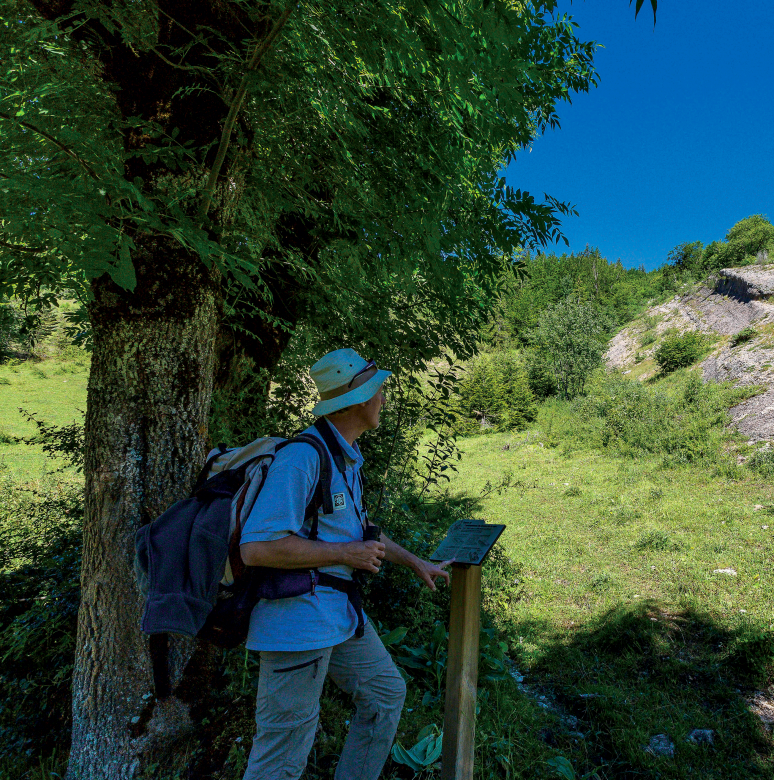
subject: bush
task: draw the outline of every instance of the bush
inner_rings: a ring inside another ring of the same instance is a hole
[[[675,374],[670,380],[671,387],[653,387],[617,376],[605,378],[593,387],[588,397],[578,403],[586,416],[597,416],[603,420],[600,437],[602,445],[626,455],[635,456],[646,452],[664,454],[666,465],[678,465],[691,462],[702,461],[717,463],[722,462],[722,443],[728,418],[727,409],[756,393],[758,389],[747,387],[737,388],[728,383],[703,383],[698,372]]]
[[[733,336],[731,340],[731,346],[734,347],[747,342],[755,338],[758,334],[757,330],[752,326],[748,326]]]
[[[527,370],[529,387],[537,399],[543,400],[557,393],[557,385],[556,380],[550,366],[544,356],[537,352],[532,350],[526,353]]]
[[[571,398],[583,394],[588,377],[601,363],[607,340],[608,322],[598,308],[569,296],[559,303],[546,309],[541,315],[537,329],[532,332],[531,336],[534,347],[540,353],[551,368],[560,395],[564,398]]]
[[[80,543],[80,524],[83,510],[82,491],[78,486],[66,489],[51,484],[36,493],[5,484],[4,498],[0,502],[0,533],[4,539],[0,554],[0,657],[3,661],[0,677],[0,760],[18,760],[25,755],[37,757],[50,755],[67,742],[70,718],[70,682],[75,644],[76,619],[79,597]]]
[[[666,374],[681,368],[687,367],[695,363],[702,355],[706,347],[706,339],[702,334],[695,331],[689,331],[682,334],[674,334],[666,337],[655,351],[654,356],[656,362],[660,369],[662,374]]]
[[[491,423],[497,430],[520,430],[535,418],[537,411],[534,394],[530,386],[528,373],[522,359],[516,351],[500,351],[481,355],[470,363],[458,389],[462,415],[468,419],[474,418]]]

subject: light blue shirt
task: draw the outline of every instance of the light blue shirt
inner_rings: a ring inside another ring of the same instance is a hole
[[[259,601],[252,612],[246,645],[250,650],[285,651],[310,650],[333,646],[349,639],[356,632],[357,616],[345,593],[320,585],[314,592],[291,598]],[[307,538],[310,532],[310,522],[304,523],[305,509],[311,500],[319,475],[319,458],[314,448],[303,444],[292,444],[279,451],[269,470],[266,481],[244,525],[240,543],[271,541],[295,534]],[[363,541],[363,527],[358,512],[363,504],[358,474],[364,461],[357,445],[350,446],[331,424],[345,457],[345,475],[339,472],[332,460],[332,492],[334,509],[331,514],[319,514],[318,540],[328,542]],[[354,569],[344,565],[334,565],[319,570],[350,580]],[[303,432],[321,438],[313,426]]]

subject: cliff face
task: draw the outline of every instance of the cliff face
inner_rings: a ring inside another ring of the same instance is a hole
[[[737,298],[741,301],[746,302],[757,300],[767,300],[774,295],[774,264],[764,266],[750,266],[743,268],[724,269],[719,272],[719,278],[715,287],[718,294]]]
[[[701,364],[705,381],[735,381],[742,385],[765,385],[769,390],[731,409],[730,414],[737,428],[754,441],[774,438],[774,264],[722,270],[697,291],[652,308],[644,315],[619,332],[611,341],[606,356],[607,365],[644,379],[657,373],[653,353],[667,332],[694,330],[718,337],[716,349]],[[732,337],[747,328],[754,328],[755,336],[734,347]]]

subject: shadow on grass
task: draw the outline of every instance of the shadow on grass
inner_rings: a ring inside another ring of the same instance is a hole
[[[774,640],[770,632],[750,627],[733,631],[718,624],[711,616],[689,609],[678,613],[664,611],[653,601],[618,606],[571,634],[549,638],[530,659],[528,682],[533,690],[546,690],[565,723],[571,723],[575,739],[563,741],[579,775],[601,766],[600,778],[703,778],[771,778],[774,770],[774,753],[770,736],[747,702],[757,688],[765,687],[771,670]],[[653,737],[665,733],[674,747],[674,756],[654,755],[646,749]],[[712,730],[711,742],[698,743],[689,737],[695,729]],[[531,626],[516,624],[507,628],[508,635],[524,634]],[[518,659],[519,644],[511,643],[512,652],[523,665],[527,658]]]

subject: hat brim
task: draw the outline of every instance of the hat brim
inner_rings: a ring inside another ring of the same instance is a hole
[[[375,395],[379,388],[392,373],[387,370],[377,370],[377,373],[370,379],[362,385],[338,397],[323,401],[318,402],[312,410],[312,414],[316,416],[323,416],[334,412],[349,406],[368,401]]]

